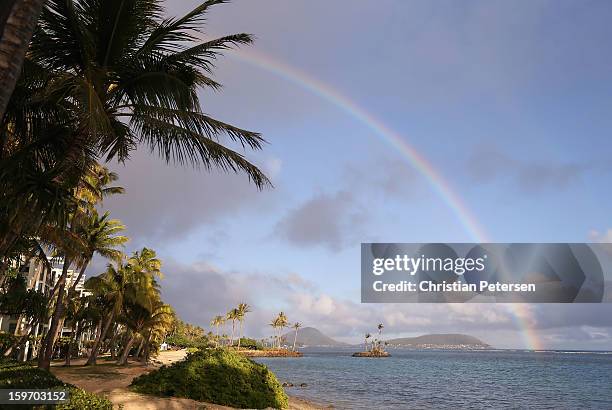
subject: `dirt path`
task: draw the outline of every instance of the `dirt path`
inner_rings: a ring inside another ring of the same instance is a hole
[[[167,351],[161,352],[156,360],[147,367],[138,362],[130,362],[129,366],[118,366],[112,361],[108,361],[103,358],[99,358],[97,366],[83,366],[85,360],[74,360],[72,367],[63,367],[61,363],[53,363],[51,370],[56,376],[65,382],[75,385],[87,391],[102,394],[108,397],[118,409],[121,404],[125,410],[163,410],[204,409],[217,410],[232,409],[228,407],[181,398],[165,398],[140,394],[130,391],[128,387],[133,378],[156,369],[163,364],[169,364],[183,359],[187,353],[184,349],[179,351]],[[289,410],[313,410],[322,408],[300,399],[290,397]]]

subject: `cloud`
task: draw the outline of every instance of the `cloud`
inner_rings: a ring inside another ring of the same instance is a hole
[[[185,264],[170,260],[164,266],[165,276],[162,280],[162,296],[166,302],[171,304],[181,319],[185,321],[207,327],[211,319],[217,315],[223,315],[239,303],[247,303],[253,307],[245,324],[247,334],[254,336],[260,336],[266,334],[268,324],[274,315],[283,308],[282,304],[270,307],[270,300],[282,300],[284,296],[299,289],[308,289],[315,286],[305,279],[292,273],[277,277],[259,272],[242,273],[233,271],[226,271],[204,262]]]
[[[600,232],[596,230],[591,230],[589,233],[589,240],[593,242],[602,243],[612,243],[612,229],[608,229],[608,230],[604,232]]]
[[[347,186],[352,193],[357,193],[362,194],[370,198],[374,195],[382,195],[384,199],[402,199],[409,198],[412,200],[423,197],[424,188],[420,177],[414,167],[406,161],[394,158],[396,155],[380,155],[374,158],[356,163],[352,162],[346,165],[343,171],[343,178]]]
[[[109,164],[111,168],[119,174],[118,184],[126,189],[126,194],[112,196],[105,200],[103,207],[111,211],[112,215],[127,225],[129,235],[138,243],[153,239],[168,239],[186,235],[201,226],[215,224],[225,217],[240,211],[256,210],[272,199],[275,191],[270,189],[259,192],[250,182],[245,175],[221,172],[214,170],[194,169],[187,166],[175,166],[166,164],[154,154],[148,154],[145,149],[139,149],[125,165]],[[270,161],[263,167],[277,175],[280,171],[280,162]]]
[[[468,160],[467,169],[469,174],[476,182],[487,183],[500,180],[509,182],[523,193],[531,194],[566,189],[573,183],[579,180],[588,167],[574,163],[561,163],[549,161],[539,161],[514,158],[495,147],[479,147]]]
[[[320,193],[290,211],[276,224],[275,233],[297,246],[323,246],[333,251],[339,251],[354,237],[358,234],[360,226],[364,223],[365,216],[350,192],[341,191],[334,194]]]

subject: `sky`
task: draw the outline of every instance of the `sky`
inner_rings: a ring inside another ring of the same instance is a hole
[[[142,146],[125,165],[109,164],[119,175],[127,194],[107,199],[103,206],[128,226],[128,252],[148,245],[164,260],[163,296],[184,320],[203,326],[242,301],[254,307],[245,322],[246,334],[258,338],[273,334],[268,322],[282,309],[289,317],[339,340],[357,343],[381,321],[387,338],[432,333],[468,333],[500,348],[612,349],[612,304],[588,305],[535,304],[516,307],[500,304],[360,304],[360,242],[474,242],[486,239],[475,236],[408,157],[338,101],[338,97],[385,126],[423,157],[464,203],[490,242],[612,242],[612,166],[610,162],[612,118],[612,56],[610,52],[612,3],[605,1],[497,1],[303,0],[237,0],[212,8],[203,31],[204,39],[243,31],[256,36],[255,44],[231,51],[217,61],[214,78],[223,84],[221,92],[201,91],[203,111],[221,120],[262,133],[267,142],[262,152],[244,152],[269,175],[275,187],[258,191],[245,176],[167,165]],[[191,0],[168,0],[165,5],[168,16],[184,14],[199,3]],[[92,272],[104,266],[98,259]]]

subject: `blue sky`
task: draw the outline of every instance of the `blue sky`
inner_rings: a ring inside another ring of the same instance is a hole
[[[204,32],[209,36],[248,31],[258,38],[248,50],[297,69],[329,85],[393,129],[427,158],[460,196],[495,242],[523,242],[612,240],[611,195],[612,66],[612,3],[605,1],[325,1],[238,0],[212,9]],[[525,347],[509,306],[359,305],[359,246],[361,242],[454,242],[473,241],[451,210],[410,162],[363,124],[333,104],[271,72],[229,56],[218,61],[215,78],[224,85],[222,92],[201,92],[204,111],[230,123],[261,132],[269,143],[261,153],[245,153],[269,173],[276,188],[259,192],[243,177],[175,168],[139,149],[126,166],[114,165],[128,194],[108,200],[106,206],[128,225],[132,249],[148,244],[167,262],[163,287],[168,299],[185,319],[202,324],[244,299],[255,307],[246,329],[258,337],[266,335],[266,324],[277,310],[286,309],[290,319],[314,326],[339,339],[357,341],[379,321],[387,323],[388,334],[401,335],[449,331],[472,333],[500,347]],[[612,305],[588,306],[531,305],[527,319],[546,347],[612,349],[612,312]],[[196,1],[168,1],[168,15],[177,15],[197,5]]]

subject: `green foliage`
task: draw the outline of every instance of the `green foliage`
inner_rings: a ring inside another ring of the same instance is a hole
[[[167,337],[166,341],[169,345],[181,348],[195,348],[200,349],[206,348],[211,346],[211,343],[207,337],[203,336],[195,338],[191,338],[185,335],[179,335],[175,334]]]
[[[69,337],[62,337],[57,340],[56,346],[59,347],[60,351],[59,357],[65,357],[68,351],[68,345],[69,345],[71,341],[72,347],[71,351],[73,356],[75,355],[78,350],[78,342],[75,340],[71,340],[71,338]]]
[[[71,388],[69,392],[70,399],[68,403],[62,404],[55,407],[56,410],[81,410],[85,409],[92,410],[112,410],[113,406],[111,401],[102,396],[87,392],[78,388]]]
[[[5,360],[0,360],[0,389],[55,389],[64,388],[69,389],[70,402],[56,406],[55,409],[70,410],[84,409],[93,410],[112,410],[112,404],[109,400],[101,396],[91,393],[85,391],[69,384],[64,383],[48,371],[34,367],[28,363]]]
[[[214,343],[210,341],[202,327],[194,325],[184,322],[179,319],[176,319],[171,333],[165,340],[169,345],[181,348],[189,348],[204,349],[208,347],[212,347]]]
[[[4,360],[0,362],[0,389],[17,388],[44,389],[53,387],[64,386],[64,383],[62,382],[49,372],[32,366],[28,363]]]
[[[275,375],[264,366],[236,353],[223,349],[216,349],[191,353],[184,361],[178,362],[170,366],[164,366],[157,370],[134,379],[131,386],[136,392],[164,396],[185,397],[191,399],[240,408],[286,408],[288,404],[287,397]]]
[[[8,333],[0,333],[0,352],[4,352],[5,351],[16,341],[17,337],[12,334]]]
[[[241,338],[240,339],[240,347],[243,348],[253,350],[263,350],[263,346],[254,339],[250,338],[243,337]],[[238,346],[238,341],[234,342],[234,346]]]
[[[35,317],[40,318],[45,315],[49,301],[43,294],[32,289],[27,289],[26,277],[21,273],[17,273],[12,275],[10,274],[5,278],[5,282],[0,291],[0,313],[6,315],[15,315],[24,314],[30,317]]]

